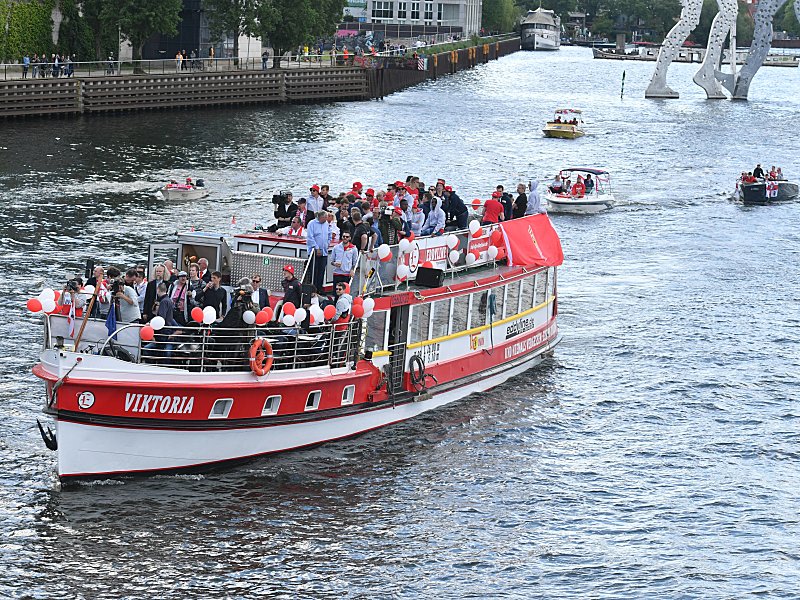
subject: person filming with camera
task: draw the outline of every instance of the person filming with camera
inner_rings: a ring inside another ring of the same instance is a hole
[[[112,281],[110,287],[114,307],[118,309],[119,321],[126,323],[138,321],[141,319],[141,314],[138,301],[138,296],[133,287],[126,285],[123,279],[119,278]]]

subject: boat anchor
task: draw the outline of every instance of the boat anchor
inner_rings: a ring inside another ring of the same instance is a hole
[[[47,448],[55,452],[58,448],[58,445],[55,433],[54,433],[48,425],[46,433],[41,423],[37,420],[37,425],[43,440]]]

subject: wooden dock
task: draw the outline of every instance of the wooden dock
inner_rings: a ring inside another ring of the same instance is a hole
[[[519,50],[519,38],[433,55],[427,58],[427,69],[407,68],[391,68],[385,63],[379,68],[366,68],[355,66],[208,72],[43,79],[22,79],[0,82],[0,119],[36,116],[95,114],[122,111],[276,103],[295,103],[376,99],[424,81],[471,68]]]

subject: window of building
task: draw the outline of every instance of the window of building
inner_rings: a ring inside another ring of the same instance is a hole
[[[464,331],[469,328],[469,323],[468,318],[469,314],[469,301],[472,295],[465,295],[463,296],[459,296],[453,299],[452,324],[451,333],[456,333]]]
[[[506,316],[512,316],[519,313],[520,286],[520,282],[514,282],[507,285],[506,300]]]
[[[272,395],[274,396],[269,396],[266,400],[262,410],[262,416],[276,415],[278,412],[281,400],[281,395]]]
[[[347,385],[343,391],[341,405],[352,405],[354,401],[355,393],[355,385]]]
[[[373,3],[372,16],[373,19],[391,19],[393,16],[393,3],[390,1],[376,1]]]
[[[431,339],[441,337],[448,335],[450,316],[451,300],[441,300],[434,303],[434,309],[433,318]]]
[[[321,397],[321,390],[316,390],[309,393],[305,407],[306,411],[314,410],[318,409],[320,403]]]
[[[407,7],[408,3],[406,2],[399,2],[398,4],[397,17],[399,19],[406,19],[407,17]]]
[[[385,349],[384,342],[385,341],[386,317],[389,311],[377,311],[369,318],[367,327],[366,336],[365,349],[375,351]]]
[[[410,343],[416,343],[429,340],[429,322],[431,314],[431,304],[421,304],[412,306],[410,318],[410,336],[409,334]]]
[[[437,3],[437,20],[440,24],[443,19],[443,4],[441,3]]]
[[[440,20],[448,24],[458,24],[460,17],[460,5],[458,4],[445,3],[439,5],[442,13]]]
[[[411,19],[414,20],[419,20],[420,18],[420,3],[418,2],[412,2],[411,5]]]
[[[433,19],[433,3],[431,2],[425,2],[425,7],[424,20],[427,21],[432,21]]]
[[[222,419],[227,418],[232,407],[233,402],[233,398],[225,398],[221,399],[217,399],[214,403],[208,418],[211,419]]]

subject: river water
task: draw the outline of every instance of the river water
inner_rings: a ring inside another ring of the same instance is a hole
[[[557,54],[521,53],[372,102],[146,113],[66,120],[0,122],[0,267],[5,279],[0,330],[0,597],[353,598],[688,598],[797,597],[800,580],[800,480],[798,476],[800,360],[800,207],[797,202],[748,209],[728,199],[737,173],[760,162],[800,178],[800,74],[797,69],[763,68],[746,103],[710,101],[691,83],[692,65],[673,65],[670,82],[684,97],[674,101],[643,100],[652,65],[592,60],[586,49],[564,48]],[[89,257],[121,266],[144,260],[147,241],[170,241],[174,231],[192,226],[226,232],[269,220],[271,192],[285,187],[299,193],[313,183],[328,183],[338,192],[357,179],[376,188],[413,172],[429,183],[442,176],[466,198],[487,197],[494,186],[550,176],[569,162],[609,168],[619,205],[605,214],[584,218],[553,215],[567,256],[559,277],[561,343],[552,361],[498,388],[409,422],[343,442],[263,460],[219,473],[103,482],[61,490],[54,477],[55,455],[44,448],[36,428],[44,388],[30,373],[40,342],[40,323],[24,311],[24,301],[46,285],[57,286]],[[539,128],[557,106],[583,107],[591,134],[575,142],[543,139]],[[173,205],[153,195],[164,179],[203,176],[215,193],[202,202]]]

